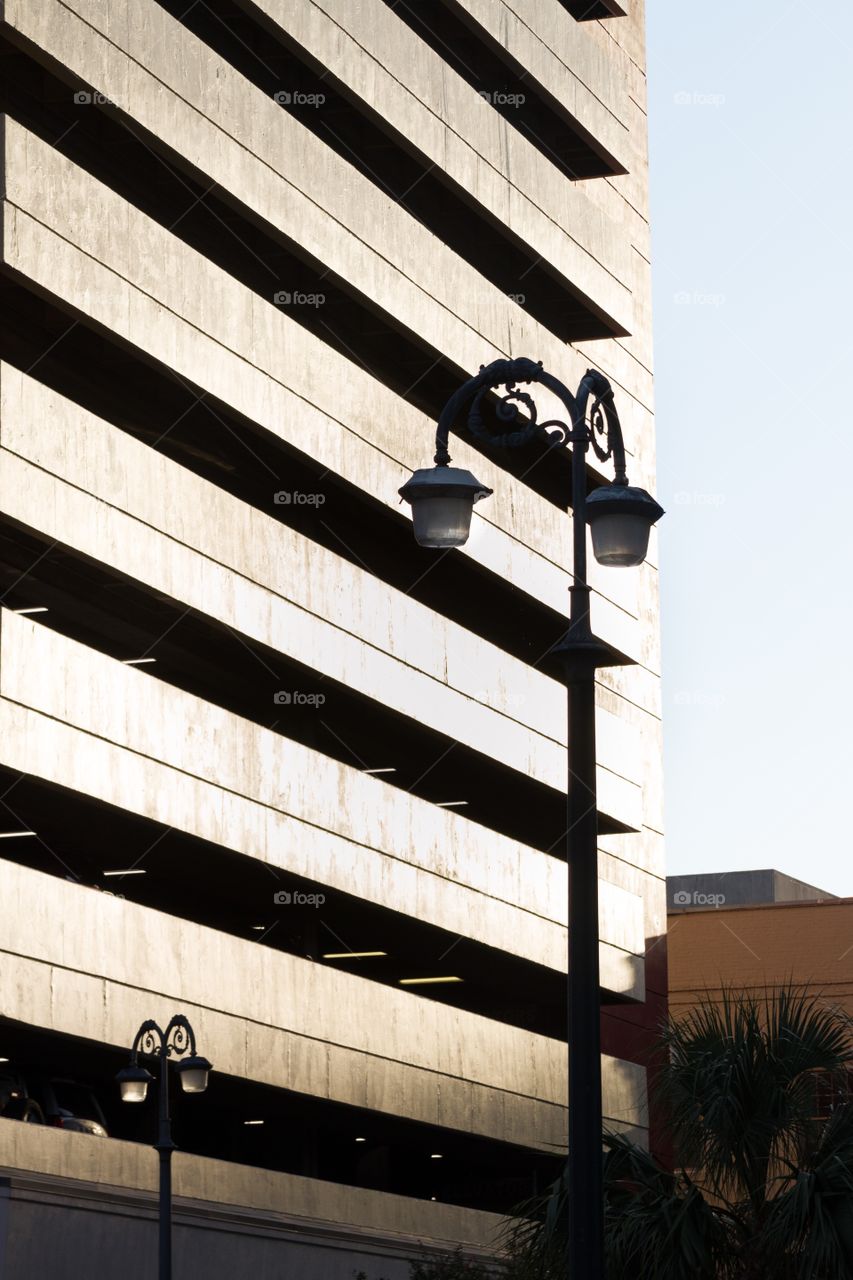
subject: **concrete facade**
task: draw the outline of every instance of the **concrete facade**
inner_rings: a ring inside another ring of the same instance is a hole
[[[494,1252],[501,1213],[552,1177],[567,1146],[565,690],[545,657],[563,625],[572,573],[568,468],[522,464],[454,435],[452,457],[495,491],[476,511],[470,543],[446,557],[416,550],[397,488],[432,456],[435,419],[450,389],[493,358],[531,355],[572,387],[593,363],[615,386],[633,482],[655,490],[643,4],[581,22],[558,0],[434,0],[418,28],[382,0],[213,0],[190,11],[163,0],[5,0],[1,46],[10,89],[2,125],[2,285],[8,320],[0,338],[0,1071],[42,1066],[101,1091],[110,1139],[0,1118],[0,1274],[75,1278],[94,1255],[104,1277],[152,1274],[157,1166],[143,1128],[107,1101],[138,1023],[186,1012],[214,1069],[210,1090],[177,1137],[175,1276],[252,1274],[405,1280],[410,1256],[462,1246],[474,1256]],[[648,1142],[644,1053],[666,998],[666,883],[663,857],[656,537],[644,566],[626,573],[591,567],[594,629],[626,662],[601,671],[597,695],[604,1099],[607,1123]],[[242,1126],[261,1123],[286,1139],[253,1148]],[[317,909],[286,910],[296,890],[324,900]]]

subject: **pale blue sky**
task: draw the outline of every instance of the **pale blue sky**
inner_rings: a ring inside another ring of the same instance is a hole
[[[853,746],[853,424],[851,379],[853,280],[853,5],[803,0],[648,0],[651,180],[659,498],[668,511],[661,525],[667,843],[670,872],[775,867],[838,894],[853,895]]]

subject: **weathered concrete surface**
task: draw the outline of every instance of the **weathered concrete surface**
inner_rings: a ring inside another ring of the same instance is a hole
[[[26,868],[11,865],[4,869],[3,963],[0,967],[0,1004],[6,1017],[119,1048],[146,1017],[168,1021],[167,1007],[177,1004],[189,1016],[201,1044],[215,1046],[216,1068],[222,1073],[423,1122],[553,1152],[566,1142],[567,1048],[560,1042],[208,928]],[[645,1126],[645,1073],[642,1067],[603,1056],[604,1108],[610,1122],[639,1129]]]
[[[372,110],[387,121],[413,148],[520,238],[572,287],[579,290],[623,331],[632,331],[631,294],[623,283],[628,273],[629,247],[605,213],[590,202],[581,183],[572,183],[451,69],[378,0],[361,0],[357,5],[344,0],[247,0],[245,8],[262,14],[294,40]]]
[[[399,486],[427,456],[435,425],[366,372],[200,255],[8,118],[5,123],[7,204],[4,220],[4,259],[9,268],[91,317],[397,511]],[[566,515],[459,441],[454,443],[455,464],[473,469],[496,493],[474,516],[471,540],[463,552],[536,598],[565,613],[571,548]],[[596,592],[592,607],[594,625],[603,638],[640,661],[646,634],[637,624],[639,576],[603,569],[592,562],[589,578]]]
[[[566,21],[566,11],[558,0],[539,0],[535,7],[520,0],[456,0],[457,4],[523,68],[523,84],[537,86],[550,101],[571,116],[620,166],[627,167],[631,158],[630,107],[628,99],[627,57],[604,53],[589,36],[585,25]],[[586,194],[594,195],[599,183],[586,182]]]
[[[3,611],[0,619],[0,759],[5,765],[109,802],[326,885],[563,971],[566,960],[567,876],[565,864],[255,724],[15,614]],[[641,997],[643,932],[640,899],[615,884],[602,884],[601,920],[603,973],[612,990]]]
[[[400,713],[417,706],[422,723],[562,792],[565,788],[566,713],[564,687],[304,536],[251,507],[7,365],[0,366],[0,497],[4,510],[25,525],[97,559],[299,661],[310,655],[310,666]],[[638,732],[615,710],[602,706],[597,717],[600,810],[629,827],[642,824],[642,795],[631,774],[640,764]]]
[[[611,22],[576,24],[556,0],[461,0],[471,19],[502,35],[546,91],[559,93],[577,119],[631,168],[624,177],[571,184],[418,41],[379,0],[266,0],[254,7],[291,34],[449,178],[470,188],[472,207],[496,214],[602,313],[630,321],[631,336],[566,348],[152,2],[6,0],[5,16],[71,87],[82,80],[115,100],[129,127],[149,129],[200,180],[335,271],[401,331],[414,331],[452,366],[468,371],[499,354],[533,354],[572,385],[591,362],[615,381],[635,481],[654,489],[643,3]],[[0,735],[6,763],[349,893],[356,866],[363,897],[558,969],[565,961],[565,866],[506,840],[477,840],[461,816],[388,798],[389,787],[324,765],[316,777],[331,799],[351,805],[340,820],[295,775],[316,767],[265,732],[124,667],[16,618],[0,620]],[[420,615],[407,611],[405,633],[385,624],[395,594],[157,457],[110,427],[18,380],[0,446],[0,481],[11,518],[226,621],[286,653],[310,647],[314,661],[373,698],[435,698],[436,712],[512,766],[551,775],[563,737],[547,684],[439,618],[427,630],[446,662],[413,632]],[[228,1069],[263,1080],[283,1067],[305,1092],[335,1098],[536,1145],[564,1133],[555,1060],[529,1061],[537,1038],[437,1012],[431,1051],[415,1044],[409,1006],[380,996],[371,1035],[331,1012],[318,1030],[283,1019],[242,982],[291,982],[303,999],[328,997],[303,960],[267,958],[261,974],[252,945],[228,938],[224,952],[245,975],[215,991],[192,969],[135,989],[124,970],[152,927],[178,961],[192,936],[218,974],[220,935],[51,879],[49,893],[22,871],[19,900],[37,936],[11,931],[0,971],[3,1002],[39,1024],[124,1045],[128,1026],[186,994],[193,1019],[223,1045]],[[70,312],[114,334],[391,508],[400,482],[430,456],[433,424],[380,384],[19,127],[10,124],[5,143],[4,268]],[[608,774],[643,792],[639,835],[602,837],[602,970],[613,990],[661,992],[660,938],[665,927],[660,774],[656,540],[638,573],[594,571],[594,626],[641,666],[602,672],[598,693],[603,795],[614,806]],[[440,1220],[334,1189],[201,1161],[186,1162],[182,1228],[218,1263],[262,1239],[276,1244],[251,1256],[255,1275],[279,1275],[295,1232],[312,1243],[293,1264],[307,1280],[352,1280],[349,1225],[342,1248],[316,1223],[325,1216],[375,1232],[480,1241],[479,1226],[459,1217]],[[570,521],[517,481],[459,444],[454,457],[497,491],[477,513],[468,559],[563,613],[570,581]],[[85,1257],[88,1237],[47,1211],[124,1185],[117,1221],[129,1239],[143,1184],[93,1162],[97,1152],[18,1127],[18,1168],[57,1173],[57,1150],[76,1191],[23,1189],[34,1209],[32,1239],[76,1231]],[[609,1111],[643,1122],[642,1071],[606,1060]],[[239,543],[252,537],[318,580],[308,591]],[[370,1240],[365,1255],[394,1280],[405,1275],[392,1246]],[[299,1222],[284,1242],[269,1207],[286,1194]],[[109,965],[95,947],[87,961],[76,930],[84,925],[112,948]],[[345,590],[354,610],[347,618],[329,608],[335,590]],[[179,504],[208,504],[214,520],[176,511]],[[653,943],[645,973],[638,954],[643,934]],[[132,1280],[137,1251],[114,1272]],[[461,1056],[436,1046],[464,1035]],[[472,688],[469,662],[481,663],[485,678]],[[32,1256],[20,1277],[46,1273]],[[200,726],[195,742],[182,726],[188,715]],[[106,995],[116,1026],[101,1019]]]
[[[385,310],[394,323],[408,329],[467,372],[498,356],[535,353],[547,366],[575,385],[586,367],[579,357],[354,167],[323,144],[299,120],[290,115],[151,0],[137,0],[134,23],[119,22],[114,11],[93,0],[44,0],[39,6],[8,0],[5,21],[37,56],[71,70],[121,109],[134,133],[141,127],[183,156],[188,167],[264,221],[269,230],[293,240]],[[216,83],[217,93],[201,97],[201,85]],[[626,416],[629,453],[635,432]]]

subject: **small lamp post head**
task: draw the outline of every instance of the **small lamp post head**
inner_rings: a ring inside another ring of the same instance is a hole
[[[490,495],[493,491],[477,481],[470,471],[445,465],[437,465],[432,468],[418,469],[398,492],[412,506],[414,538],[419,545],[434,548],[449,548],[464,545],[468,538],[474,503]]]
[[[212,1068],[212,1064],[205,1058],[194,1054],[176,1062],[175,1067],[179,1074],[182,1090],[187,1093],[201,1093],[206,1090],[208,1082],[208,1074]]]
[[[610,567],[633,567],[641,564],[646,556],[651,528],[664,513],[663,508],[643,489],[615,482],[595,489],[589,494],[586,501],[586,513],[591,532],[593,552],[599,564]]]
[[[134,1062],[116,1074],[116,1080],[120,1088],[122,1102],[139,1103],[145,1102],[149,1085],[153,1080],[152,1075],[143,1067]]]

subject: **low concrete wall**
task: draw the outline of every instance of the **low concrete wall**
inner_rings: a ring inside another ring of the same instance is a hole
[[[369,1280],[408,1280],[409,1257],[458,1244],[475,1255],[488,1255],[501,1223],[495,1215],[176,1153],[173,1163],[174,1199],[173,1224],[174,1280],[221,1280],[250,1277],[254,1280],[351,1280],[362,1269]],[[157,1273],[157,1156],[151,1147],[0,1120],[0,1274],[4,1280],[77,1280],[94,1275],[101,1280],[150,1280]]]

